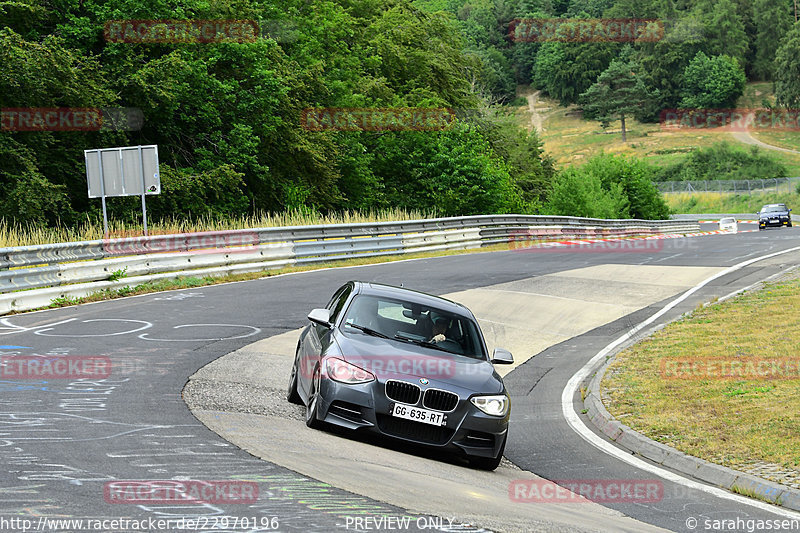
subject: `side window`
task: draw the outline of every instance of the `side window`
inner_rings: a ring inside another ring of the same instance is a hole
[[[331,322],[335,323],[345,304],[352,291],[352,286],[347,285],[335,294],[327,308],[331,311]]]
[[[405,308],[399,302],[389,301],[378,301],[378,308],[377,312],[379,316],[413,325],[416,325],[417,319],[405,316]]]

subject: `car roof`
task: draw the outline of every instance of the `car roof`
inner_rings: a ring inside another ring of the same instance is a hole
[[[441,310],[474,318],[471,312],[463,305],[444,298],[411,289],[378,283],[370,282],[353,281],[359,294],[390,297],[408,302],[435,307]]]

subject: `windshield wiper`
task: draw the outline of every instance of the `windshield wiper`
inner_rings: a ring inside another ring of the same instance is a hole
[[[360,325],[352,323],[347,323],[346,325],[353,328],[357,329],[368,335],[374,336],[387,339],[391,339],[392,338],[380,332],[365,326]]]
[[[409,342],[426,347],[446,352],[447,353],[454,354],[456,353],[439,346],[435,343],[405,336],[401,334],[396,334],[394,338],[397,339]]]

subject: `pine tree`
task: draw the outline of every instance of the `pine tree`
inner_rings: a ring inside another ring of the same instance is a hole
[[[763,80],[774,80],[775,68],[774,62],[777,49],[781,41],[791,27],[791,16],[786,6],[772,0],[755,0],[754,7],[754,19],[756,26],[755,55],[753,70],[757,77]]]
[[[776,68],[775,83],[775,90],[776,98],[779,104],[788,107],[800,107],[800,22],[796,22],[790,31],[785,37],[776,53],[775,64]]]
[[[643,109],[654,96],[649,93],[641,77],[636,75],[637,63],[615,60],[598,78],[595,84],[579,96],[585,117],[599,121],[605,128],[613,120],[617,119],[621,120],[622,141],[626,143],[626,118],[632,116]]]

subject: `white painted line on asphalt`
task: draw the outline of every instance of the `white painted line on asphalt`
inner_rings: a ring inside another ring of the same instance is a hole
[[[595,365],[620,345],[628,340],[639,331],[651,324],[710,282],[759,261],[800,250],[799,246],[748,260],[729,267],[695,285],[650,317],[632,328],[626,333],[605,347],[588,361],[568,382],[562,394],[561,401],[563,415],[569,425],[578,435],[604,453],[640,469],[657,475],[667,480],[693,489],[700,490],[717,497],[793,519],[800,519],[800,514],[791,510],[742,496],[692,480],[636,457],[601,438],[585,425],[573,407],[573,398],[579,386],[589,375]]]

